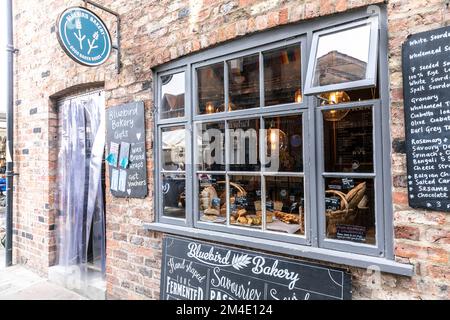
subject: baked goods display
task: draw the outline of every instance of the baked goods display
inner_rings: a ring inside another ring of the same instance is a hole
[[[288,200],[284,197],[284,202],[277,199],[266,199],[266,201],[257,200],[260,195],[257,188],[247,188],[249,192],[239,184],[234,182],[230,182],[230,193],[228,207],[227,206],[227,198],[225,185],[225,181],[215,181],[210,184],[210,180],[203,183],[199,196],[200,219],[205,222],[222,223],[226,223],[227,209],[230,209],[229,221],[230,225],[255,228],[261,228],[265,219],[267,230],[294,233],[304,230],[303,226],[304,222],[302,205],[298,205],[299,202],[294,203]],[[263,202],[265,207],[264,211]]]

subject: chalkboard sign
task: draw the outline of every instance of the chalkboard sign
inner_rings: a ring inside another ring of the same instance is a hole
[[[144,102],[135,102],[127,104],[109,108],[106,115],[107,119],[107,161],[109,165],[110,181],[110,190],[114,197],[143,198],[147,196],[147,176],[146,159]]]
[[[351,275],[342,270],[285,258],[229,247],[179,237],[165,236],[163,245],[161,288],[161,300],[317,300],[338,300],[351,299]]]
[[[450,211],[450,60],[450,26],[430,31],[411,35],[403,45],[403,70],[406,140],[409,203],[410,207],[417,207],[443,211]]]

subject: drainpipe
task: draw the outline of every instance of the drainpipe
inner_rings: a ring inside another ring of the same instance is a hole
[[[6,22],[7,60],[6,70],[7,74],[6,84],[7,88],[7,138],[6,174],[7,180],[7,205],[6,210],[7,214],[6,221],[6,267],[12,266],[12,251],[13,229],[13,180],[14,176],[13,155],[13,133],[14,123],[13,96],[14,92],[13,89],[14,85],[13,81],[13,62],[15,50],[13,44],[13,12],[12,0],[6,0]]]

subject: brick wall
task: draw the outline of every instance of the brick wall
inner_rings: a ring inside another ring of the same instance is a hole
[[[52,0],[40,1],[17,0],[15,10],[16,46],[20,51],[16,59],[16,129],[15,145],[16,171],[21,175],[16,179],[14,252],[16,261],[45,274],[55,258],[54,236],[56,153],[56,114],[54,104],[50,97],[87,83],[104,82],[107,107],[134,100],[144,100],[146,109],[148,159],[152,159],[152,67],[193,52],[242,36],[281,25],[331,14],[380,2],[376,0],[194,0],[157,1],[145,0],[97,0],[122,14],[122,30],[123,70],[119,76],[114,72],[114,55],[103,67],[91,69],[77,65],[68,58],[59,47],[53,26],[59,13],[71,5],[81,5],[81,1]],[[355,298],[450,298],[449,284],[450,219],[445,213],[409,209],[407,202],[401,74],[401,45],[408,34],[431,29],[449,24],[450,12],[442,0],[392,0],[388,2],[389,38],[389,57],[391,100],[392,163],[396,260],[415,265],[415,275],[411,278],[385,274],[379,279],[364,270],[352,268]],[[148,161],[149,197],[143,200],[131,199],[115,199],[107,192],[107,290],[109,298],[157,299],[159,295],[161,244],[162,234],[144,231],[141,224],[153,221],[153,164]],[[113,22],[108,16],[97,11],[113,30]]]

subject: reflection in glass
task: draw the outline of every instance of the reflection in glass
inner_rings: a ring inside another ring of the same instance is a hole
[[[224,67],[223,63],[217,63],[209,66],[203,67],[197,69],[198,93],[198,114],[211,114],[217,112],[224,112]]]
[[[359,101],[370,100],[379,98],[379,94],[378,87],[373,88],[368,88],[355,90],[337,91],[330,92],[322,94],[319,97],[321,106],[336,104],[350,102],[355,101]]]
[[[271,106],[280,104],[297,103],[302,103],[303,97],[301,87],[301,60],[300,45],[297,44],[292,46],[265,53],[263,54],[264,60],[264,75],[265,97],[265,106]]]
[[[299,177],[293,177],[269,176],[265,178],[266,184],[266,229],[283,233],[305,235],[304,204],[304,189],[303,178]],[[260,210],[257,214],[261,215]]]
[[[230,176],[230,188],[229,186],[230,194],[230,224],[233,225],[259,229],[261,229],[262,223],[262,217],[257,215],[258,203],[261,204],[261,184],[259,176]]]
[[[373,172],[373,134],[372,111],[371,107],[360,107],[362,108],[342,109],[323,111],[324,137],[324,144],[325,172]]]
[[[370,24],[364,25],[325,35],[319,37],[313,84],[315,86],[322,86],[347,82],[362,80],[366,78],[366,70],[369,57],[370,41]]]
[[[257,55],[250,56],[239,58],[228,61],[229,87],[229,102],[230,100],[229,111],[260,107],[259,90],[259,56]]]
[[[259,123],[259,119],[248,119],[246,120],[237,120],[228,122],[228,135],[230,150],[227,151],[230,161],[230,171],[260,171],[259,146],[259,131],[260,127]]]
[[[220,122],[218,123],[202,123],[197,125],[197,134],[198,154],[197,167],[199,171],[225,171],[225,122]]]
[[[162,166],[163,170],[170,171],[185,170],[185,130],[184,126],[175,126],[177,127],[162,128]]]
[[[341,178],[325,178],[326,198],[325,197],[326,220],[326,234],[327,238],[370,244],[375,244],[376,240],[375,235],[375,207],[374,186],[373,179]]]
[[[296,115],[294,116],[267,118],[265,120],[265,126],[267,145],[266,154],[267,158],[264,163],[266,164],[266,171],[275,172],[303,172],[303,146],[302,123],[302,115]]]
[[[161,90],[161,106],[160,115],[161,119],[164,119],[178,117],[184,117],[185,87],[185,73],[181,72],[176,74],[163,76],[161,78],[162,85]]]
[[[161,189],[163,200],[163,215],[168,217],[181,218],[185,218],[186,213],[185,210],[186,204],[185,181],[185,174],[162,174],[162,184]]]
[[[225,223],[227,210],[226,199],[226,182],[225,175],[198,174],[199,192],[199,215],[200,221],[218,223]]]

